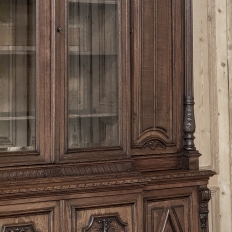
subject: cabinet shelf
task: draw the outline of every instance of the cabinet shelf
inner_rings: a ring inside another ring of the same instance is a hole
[[[26,147],[14,147],[0,148],[0,151],[3,152],[5,151],[6,152],[21,151],[32,151],[36,149],[32,146],[28,146]]]
[[[16,117],[12,116],[13,117],[9,116],[11,117],[0,117],[0,121],[4,121],[17,120],[31,120],[35,119],[35,116],[14,116]]]
[[[36,48],[35,46],[0,46],[0,55],[2,55],[17,54],[22,55],[31,54],[35,54]]]
[[[115,113],[95,113],[93,114],[70,114],[69,117],[70,119],[81,118],[92,118],[90,117],[94,118],[98,118],[109,117],[115,117],[119,115]]]
[[[76,3],[91,4],[117,4],[117,1],[115,0],[70,0],[69,3]]]
[[[100,53],[99,52],[83,51],[79,51],[79,46],[69,46],[69,55],[73,55],[88,56],[115,56],[119,55],[115,52],[116,53],[110,52],[112,53],[108,52],[104,52]]]

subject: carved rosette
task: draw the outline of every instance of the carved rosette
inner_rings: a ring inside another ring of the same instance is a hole
[[[36,229],[35,229],[33,224],[19,224],[15,225],[7,225],[3,226],[3,227],[2,231],[5,232],[36,232]]]
[[[159,148],[164,149],[166,148],[165,144],[162,142],[158,140],[151,140],[147,142],[142,146],[143,149],[150,148],[151,150],[155,150]]]
[[[85,232],[126,232],[127,230],[127,224],[122,222],[118,214],[114,214],[116,215],[99,215],[91,216],[89,224],[81,231]]]
[[[195,137],[194,136],[195,130],[195,126],[194,109],[194,101],[193,97],[186,97],[185,101],[184,116],[184,146],[185,150],[191,151],[196,150],[194,142]]]
[[[207,188],[205,189],[201,189],[199,194],[200,204],[200,219],[201,231],[204,232],[208,231],[208,214],[209,212],[208,207],[208,203],[211,198],[211,191]]]

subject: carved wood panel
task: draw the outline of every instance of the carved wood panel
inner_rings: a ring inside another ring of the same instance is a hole
[[[118,201],[129,198],[128,196],[112,196],[110,197],[103,197],[88,199],[74,199],[67,202],[66,207],[65,219],[66,223],[66,231],[79,232],[133,232],[137,231],[137,223],[136,215],[134,209],[134,204],[120,205],[113,205]]]
[[[55,232],[59,231],[59,207],[57,202],[41,202],[35,203],[15,204],[11,200],[11,204],[6,206],[2,205],[0,207],[0,231],[3,232]],[[24,202],[28,202],[27,198]]]
[[[161,202],[148,202],[147,213],[147,231],[150,232],[180,232],[189,231],[189,217],[187,201],[186,199],[182,199],[178,200],[173,200]]]
[[[183,108],[183,84],[184,76],[183,57],[184,49],[183,47],[184,35],[181,21],[183,20],[183,11],[182,0],[143,0],[141,20],[141,34],[139,39],[134,38],[135,43],[142,44],[141,50],[135,50],[135,54],[141,57],[135,60],[133,95],[133,142],[132,146],[135,148],[144,148],[139,153],[147,153],[148,149],[152,153],[176,152],[181,145],[182,139],[182,131],[180,125],[183,120],[182,116]],[[140,30],[135,27],[135,31]]]

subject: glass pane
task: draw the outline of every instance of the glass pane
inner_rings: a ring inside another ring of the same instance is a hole
[[[35,150],[35,98],[36,58],[36,51],[35,47],[36,41],[36,4],[35,0],[0,0],[0,29],[1,33],[0,40],[0,151],[10,151],[31,150]]]
[[[83,148],[119,146],[119,111],[118,100],[119,96],[118,79],[118,50],[119,46],[118,31],[118,5],[116,0],[71,0],[69,3],[69,23],[68,50],[69,54],[68,61],[69,101],[68,109],[69,113],[68,142],[69,148]]]

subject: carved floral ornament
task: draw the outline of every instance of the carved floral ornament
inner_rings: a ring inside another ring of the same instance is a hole
[[[150,148],[151,150],[155,150],[159,148],[164,149],[166,148],[165,144],[162,142],[158,140],[154,139],[155,140],[150,140],[146,142],[145,143],[142,147],[143,149]]]
[[[127,224],[123,222],[122,221],[117,213],[113,215],[95,215],[91,216],[89,223],[82,231],[85,232],[127,232]]]

